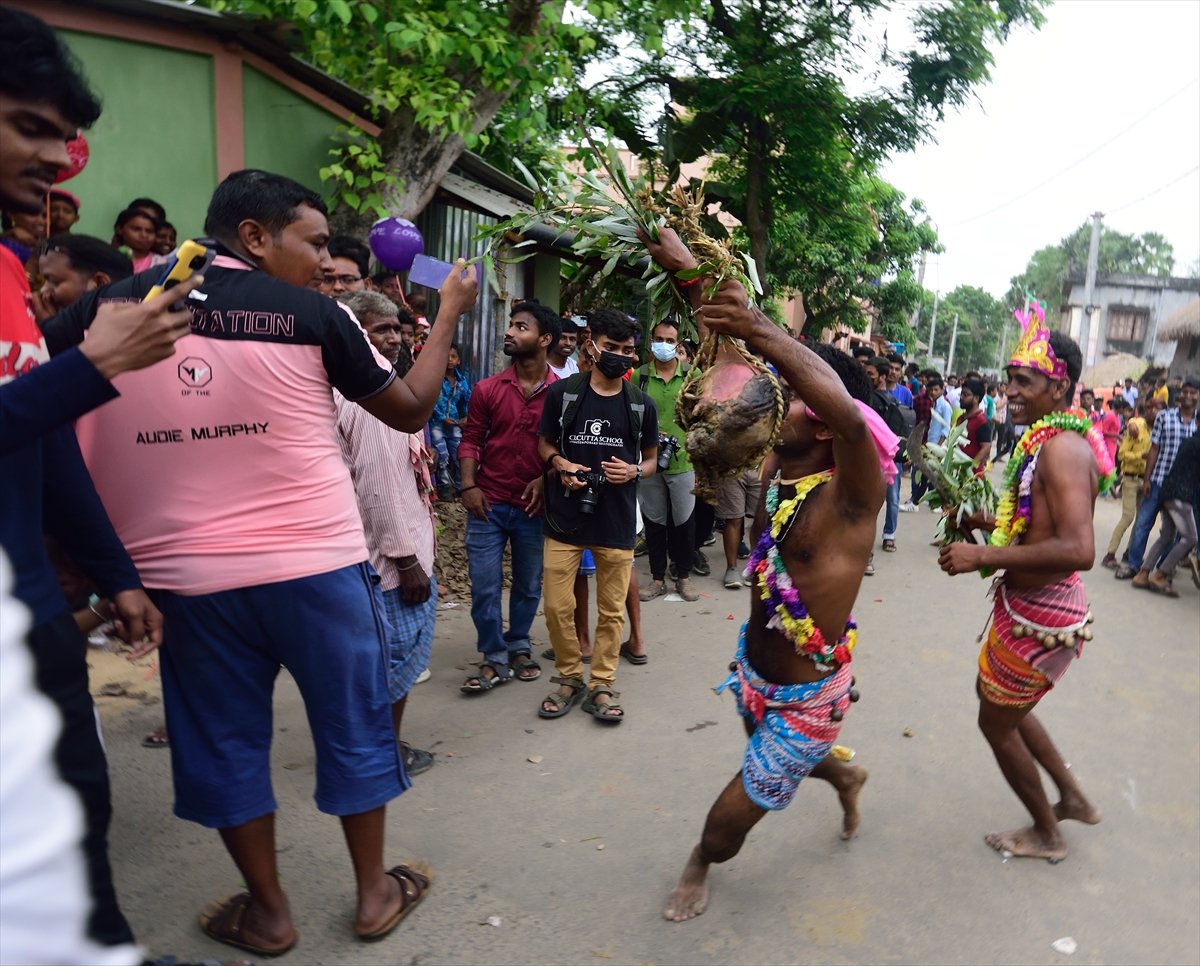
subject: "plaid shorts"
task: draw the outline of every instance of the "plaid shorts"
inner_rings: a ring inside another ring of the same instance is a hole
[[[415,684],[416,679],[428,665],[433,643],[438,595],[437,577],[431,577],[431,594],[424,603],[413,605],[402,601],[400,588],[383,591],[384,616],[389,628],[388,689],[390,701],[394,702],[404,698]]]

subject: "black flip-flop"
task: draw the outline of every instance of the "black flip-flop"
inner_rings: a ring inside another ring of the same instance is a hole
[[[627,641],[620,646],[620,656],[625,659],[631,664],[640,666],[648,663],[648,655],[644,654],[639,655],[632,652]]]

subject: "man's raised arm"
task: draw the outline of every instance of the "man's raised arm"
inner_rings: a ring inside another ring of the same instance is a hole
[[[848,509],[876,513],[883,490],[883,481],[878,452],[859,406],[846,390],[839,376],[818,356],[773,323],[759,309],[749,306],[746,290],[739,282],[726,282],[711,300],[704,300],[698,317],[715,332],[739,338],[775,365],[783,379],[832,434],[835,461],[839,471],[839,501]]]
[[[382,391],[360,403],[364,409],[394,429],[406,432],[420,432],[429,420],[438,397],[444,377],[449,348],[454,337],[458,318],[470,311],[476,300],[478,289],[474,265],[469,267],[460,258],[439,290],[440,301],[438,314],[423,348],[412,368],[403,379],[395,379]]]

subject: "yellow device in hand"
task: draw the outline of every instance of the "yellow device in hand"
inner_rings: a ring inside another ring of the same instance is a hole
[[[160,279],[148,292],[143,301],[147,301],[184,281],[205,265],[208,255],[208,248],[190,239],[180,244],[172,261],[167,267]]]

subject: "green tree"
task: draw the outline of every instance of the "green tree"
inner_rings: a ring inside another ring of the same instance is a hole
[[[1070,273],[1086,271],[1091,234],[1091,222],[1086,222],[1056,245],[1046,246],[1036,251],[1021,274],[1012,278],[1006,300],[1015,307],[1022,303],[1027,291],[1046,301],[1052,309],[1059,307],[1065,299],[1064,287]],[[1174,269],[1175,259],[1172,245],[1160,233],[1148,232],[1137,235],[1127,235],[1102,226],[1098,250],[1097,269],[1099,273],[1120,273],[1163,276],[1170,276]]]
[[[1001,42],[1015,25],[1040,25],[1042,0],[948,0],[909,8],[914,44],[907,50],[892,49],[886,35],[870,31],[870,18],[891,6],[884,0],[710,0],[701,4],[702,18],[672,35],[661,57],[649,58],[615,86],[625,100],[649,89],[666,91],[671,102],[660,129],[667,166],[708,156],[722,185],[714,194],[743,224],[749,249],[767,280],[789,273],[776,267],[790,260],[797,227],[812,228],[844,217],[849,204],[852,218],[863,222],[865,209],[855,199],[881,159],[925,140],[946,109],[966,103],[974,86],[987,80],[992,60],[989,46]],[[825,246],[816,246],[808,274],[819,275],[818,257],[829,256],[834,271],[847,272]],[[861,251],[865,243],[853,226],[843,255]],[[804,291],[806,302],[819,294],[820,279],[809,279],[817,286]]]
[[[774,290],[804,292],[806,314],[805,333],[815,335],[825,328],[865,329],[871,314],[879,324],[877,331],[890,340],[914,344],[916,335],[910,327],[910,312],[920,304],[922,294],[913,267],[919,253],[939,250],[936,233],[919,202],[906,203],[905,195],[883,179],[867,175],[849,187],[838,210],[822,218],[807,210],[777,211],[772,233],[774,255],[767,276]]]
[[[947,360],[953,329],[953,319],[956,313],[959,318],[953,365],[953,371],[959,374],[972,370],[983,371],[996,371],[1004,360],[1000,359],[1002,339],[1006,350],[1013,349],[1018,331],[1018,324],[1007,305],[977,286],[960,285],[941,300],[932,354]]]
[[[465,149],[486,150],[494,137],[488,128],[500,117],[499,135],[511,151],[531,142],[535,153],[544,150],[548,130],[585,105],[579,80],[591,57],[613,55],[615,37],[629,17],[651,22],[658,13],[687,12],[684,0],[635,0],[620,6],[611,0],[578,0],[568,17],[564,0],[201,0],[216,9],[250,18],[259,30],[273,30],[291,38],[300,56],[364,94],[371,101],[371,119],[382,128],[378,138],[365,137],[354,128],[346,131],[329,166],[321,171],[341,209],[341,228],[363,230],[379,213],[412,217],[428,203],[442,177]],[[649,30],[644,41],[652,48],[656,34]],[[514,108],[500,115],[511,99]]]

